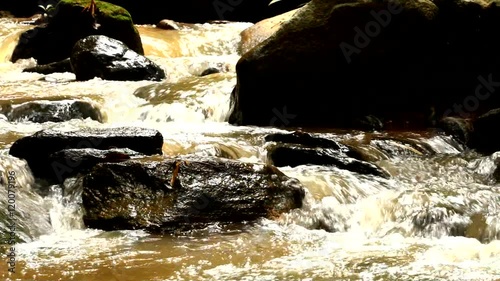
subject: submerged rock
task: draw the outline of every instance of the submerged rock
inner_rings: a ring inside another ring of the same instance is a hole
[[[220,69],[213,67],[212,67],[205,69],[200,75],[200,76],[204,76],[217,73],[220,73],[221,71]]]
[[[86,148],[90,148],[102,150],[107,150],[113,148],[127,148],[146,155],[162,154],[163,137],[160,132],[150,129],[131,127],[121,127],[117,128],[87,128],[75,131],[68,132],[50,129],[37,132],[33,135],[22,138],[13,143],[9,151],[10,155],[26,160],[35,177],[53,180],[57,180],[62,178],[61,174],[66,174],[68,169],[75,170],[75,167],[62,167],[50,159],[58,156],[52,153],[67,149],[75,148],[79,149]]]
[[[468,144],[470,140],[473,129],[473,127],[470,120],[462,118],[456,117],[446,117],[442,118],[438,124],[439,129],[443,130],[445,134],[453,136],[455,138],[463,144]]]
[[[314,137],[310,134],[299,131],[295,131],[295,132],[287,134],[282,133],[270,134],[265,137],[265,141],[270,142],[276,142],[294,144],[298,144],[306,146],[313,147],[330,148],[338,150],[342,147],[345,148],[345,146],[333,140],[323,138],[319,137]]]
[[[386,155],[390,157],[407,156],[416,156],[433,155],[437,152],[428,144],[424,142],[420,142],[409,138],[387,137],[384,137],[375,137],[369,141],[370,145],[376,148],[382,152]]]
[[[295,179],[287,177],[273,166],[243,163],[239,161],[216,158],[187,158],[183,159],[152,159],[134,160],[118,163],[100,163],[82,179],[83,188],[82,201],[86,211],[83,219],[87,227],[109,230],[128,229],[146,229],[150,231],[163,233],[202,227],[214,222],[231,223],[252,221],[262,217],[273,218],[284,212],[301,207],[305,192],[303,186]]]
[[[144,56],[137,53],[130,49],[120,41],[101,35],[93,35],[80,40],[76,43],[71,54],[71,63],[74,74],[75,73],[77,80],[88,80],[97,77],[107,80],[133,81],[144,80],[152,80],[159,81],[165,79],[165,72],[161,67]]]
[[[129,13],[121,7],[102,1],[96,1],[97,9],[95,20],[89,13],[82,10],[89,4],[89,0],[61,0],[49,14],[50,18],[49,23],[24,32],[21,35],[18,43],[15,48],[11,57],[11,61],[15,62],[19,59],[35,58],[39,64],[46,64],[63,60],[70,57],[71,51],[74,45],[77,41],[90,35],[101,34],[121,41],[131,49],[140,54],[144,54],[141,39]]]
[[[174,21],[166,19],[164,19],[162,20],[156,24],[156,28],[157,27],[161,29],[170,30],[179,30],[179,24]]]
[[[9,121],[14,122],[29,121],[37,123],[50,122],[61,122],[73,119],[84,119],[88,118],[103,123],[103,117],[98,107],[88,102],[75,100],[63,100],[61,101],[32,101],[10,107],[10,109],[5,113]]]
[[[385,171],[376,165],[362,160],[363,156],[356,151],[351,149],[347,146],[332,140],[311,136],[310,134],[299,132],[295,132],[290,134],[275,134],[266,136],[266,141],[272,141],[278,143],[268,147],[268,158],[272,164],[278,167],[288,166],[293,167],[306,164],[333,166],[362,174],[368,174],[387,178],[390,175]]]

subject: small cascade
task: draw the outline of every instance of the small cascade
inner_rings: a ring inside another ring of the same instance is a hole
[[[26,242],[36,238],[43,234],[49,233],[52,229],[47,211],[45,208],[44,199],[36,191],[36,187],[34,179],[25,161],[10,156],[0,155],[0,230],[4,233],[14,231],[16,242]]]
[[[169,122],[201,122],[208,121],[223,122],[227,120],[229,112],[230,95],[236,81],[234,74],[219,73],[201,77],[190,77],[176,83],[167,82],[154,84],[137,89],[133,95],[142,98],[146,101],[140,110],[142,111],[140,119],[144,121]]]
[[[18,41],[19,37],[21,33],[29,29],[33,28],[33,26],[27,25],[21,25],[12,21],[11,19],[0,18],[0,72],[2,69],[2,65],[9,62],[13,51]]]
[[[315,166],[303,166],[281,169],[288,175],[297,178],[309,188],[309,199],[303,209],[292,212],[286,220],[311,228],[318,228],[333,232],[351,232],[376,237],[382,237],[396,233],[408,237],[429,237],[462,236],[479,239],[483,244],[500,238],[498,213],[500,209],[500,187],[487,185],[484,175],[493,173],[492,163],[497,161],[495,156],[478,159],[466,153],[459,151],[460,146],[451,138],[439,136],[407,139],[414,147],[426,147],[426,151],[422,150],[412,156],[401,157],[402,147],[411,151],[415,149],[402,146],[401,142],[385,141],[382,148],[380,142],[374,142],[369,149],[385,157],[377,163],[392,173],[392,179],[386,179],[369,176],[363,176],[340,169]]]
[[[48,195],[45,197],[47,209],[49,210],[50,219],[52,227],[54,233],[58,234],[67,232],[72,230],[83,229],[85,228],[83,221],[83,209],[81,206],[81,197],[82,189],[77,179],[73,178],[68,178],[62,186],[56,185],[50,186]]]
[[[240,32],[254,24],[252,23],[229,23],[225,24],[197,24],[185,25],[179,30],[165,30],[151,26],[137,26],[144,46],[146,56],[174,58],[177,57],[191,57],[218,56],[238,54],[239,50],[239,44],[241,39]]]

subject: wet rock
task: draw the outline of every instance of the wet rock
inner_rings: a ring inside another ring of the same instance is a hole
[[[467,144],[469,142],[472,132],[473,128],[470,120],[462,118],[456,117],[445,117],[440,120],[438,124],[438,128],[442,130],[444,134],[453,136],[455,138],[463,144]]]
[[[390,137],[376,137],[370,140],[370,144],[389,157],[402,156],[414,156],[433,155],[437,152],[434,151],[430,145],[413,140],[404,138]]]
[[[266,141],[272,141],[278,143],[268,147],[268,158],[271,163],[278,167],[288,166],[292,167],[309,164],[316,165],[334,166],[341,169],[344,169],[362,174],[366,174],[389,178],[388,173],[379,167],[371,163],[362,160],[362,155],[346,146],[335,141],[322,138],[314,137],[306,133],[298,132],[290,134],[275,134],[266,136]]]
[[[266,142],[276,142],[283,143],[298,144],[311,147],[331,148],[337,150],[346,147],[341,144],[333,140],[318,137],[314,137],[310,134],[299,131],[294,131],[296,132],[286,134],[282,133],[271,134],[266,136],[265,139]]]
[[[52,122],[61,122],[73,119],[84,119],[88,118],[103,123],[103,117],[98,107],[88,102],[75,100],[63,100],[61,101],[31,101],[10,107],[9,111],[5,113],[10,122],[18,122],[29,121],[37,123]]]
[[[53,167],[49,158],[51,154],[62,150],[74,148],[91,148],[103,150],[114,148],[127,148],[146,155],[162,154],[163,137],[160,132],[150,129],[131,127],[120,127],[118,128],[87,128],[75,131],[43,130],[38,132],[33,135],[21,138],[14,143],[9,150],[9,154],[18,158],[25,159],[30,167],[35,177],[55,180],[58,179],[58,172],[57,167]]]
[[[268,38],[272,35],[281,27],[283,23],[289,20],[298,10],[293,10],[288,12],[269,18],[263,20],[246,29],[241,32],[241,38],[239,50],[241,55],[245,53]]]
[[[77,80],[83,81],[99,77],[106,80],[134,81],[145,80],[150,80],[159,81],[165,79],[165,72],[161,67],[144,56],[137,53],[130,49],[120,41],[101,35],[93,35],[80,40],[75,45],[71,54],[71,63],[74,74],[75,73]]]
[[[72,72],[71,64],[69,58],[68,58],[61,61],[51,63],[43,65],[39,65],[32,67],[27,68],[22,71],[25,72],[34,72],[44,74],[49,74],[58,72],[61,73],[68,72]]]
[[[358,129],[365,131],[379,131],[384,129],[384,123],[377,117],[372,115],[368,115],[354,120],[353,124],[353,128]]]
[[[57,177],[57,182],[63,182],[66,178],[73,177],[79,174],[86,173],[98,163],[113,163],[122,162],[134,158],[143,157],[145,155],[126,148],[115,148],[103,150],[94,148],[74,148],[72,149],[64,149],[53,153],[48,156],[48,162],[52,168],[53,167]]]
[[[50,19],[48,23],[22,33],[11,57],[11,61],[15,62],[19,59],[35,58],[39,64],[46,64],[63,60],[70,57],[71,51],[74,45],[77,41],[90,35],[101,34],[121,41],[131,49],[140,54],[144,54],[141,39],[129,13],[121,7],[102,1],[97,1],[97,12],[94,20],[89,12],[83,12],[84,7],[88,5],[90,1],[84,0],[61,0],[53,9],[47,12]]]
[[[370,115],[376,116],[394,129],[428,128],[433,120],[439,120],[443,115],[457,116],[458,112],[449,113],[455,104],[468,102],[475,90],[481,85],[480,101],[474,114],[481,114],[492,108],[500,107],[500,95],[489,95],[488,102],[482,102],[492,86],[491,81],[500,81],[500,55],[497,51],[500,47],[500,38],[490,35],[498,33],[500,10],[496,4],[486,4],[480,1],[385,1],[344,1],[312,0],[302,8],[273,35],[243,55],[236,65],[238,81],[231,98],[233,109],[229,120],[230,124],[269,126],[278,116],[284,118],[283,125],[290,127],[354,128],[353,120]],[[471,107],[462,103],[462,109]]]
[[[163,20],[161,20],[158,24],[157,22],[156,27],[161,28],[159,29],[172,30],[179,30],[179,25],[174,21],[166,19]]]
[[[481,153],[490,154],[500,150],[500,139],[496,131],[500,122],[500,108],[496,108],[480,116],[472,122],[473,129],[473,133],[471,135],[471,139],[469,143],[469,147],[474,149]]]
[[[109,230],[126,229],[146,229],[152,232],[164,233],[201,227],[213,222],[234,223],[255,220],[262,217],[273,218],[284,212],[301,207],[305,189],[297,180],[288,177],[272,166],[243,163],[239,161],[216,158],[186,158],[184,159],[155,159],[131,160],[119,163],[100,163],[82,179],[83,188],[82,201],[86,211],[83,219],[87,227]]]
[[[200,75],[200,76],[204,76],[212,74],[219,73],[221,72],[221,70],[213,67],[212,67],[205,69]]]
[[[294,167],[309,164],[315,165],[334,166],[338,168],[347,170],[361,174],[365,174],[378,176],[388,178],[389,174],[380,168],[373,164],[348,157],[341,152],[330,149],[319,149],[290,146],[284,146],[280,145],[271,149],[269,156],[272,164],[278,167],[289,166]]]

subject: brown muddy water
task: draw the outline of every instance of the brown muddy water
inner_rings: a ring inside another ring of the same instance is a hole
[[[49,194],[42,196],[37,192],[37,185],[25,162],[8,155],[8,149],[16,139],[46,128],[65,130],[87,127],[139,126],[159,129],[165,138],[164,154],[172,156],[190,154],[224,156],[248,162],[266,162],[265,135],[282,129],[231,126],[227,122],[230,94],[236,82],[235,65],[238,59],[239,32],[251,25],[246,23],[192,25],[177,31],[158,30],[151,26],[138,26],[148,56],[167,70],[168,78],[162,85],[148,81],[120,82],[97,79],[76,83],[72,73],[50,74],[22,73],[22,69],[37,64],[31,59],[10,63],[9,58],[19,34],[30,27],[0,18],[0,104],[18,104],[32,100],[78,99],[92,102],[100,107],[105,116],[105,124],[90,120],[73,120],[61,123],[8,122],[0,117],[0,170],[4,178],[0,190],[0,230],[7,224],[7,171],[15,171],[18,190],[16,201],[17,234],[22,241],[15,245],[16,273],[9,273],[6,256],[0,263],[0,280],[158,281],[167,280],[413,280],[500,280],[500,187],[491,176],[500,160],[497,154],[485,157],[464,149],[450,138],[431,132],[376,133],[368,135],[355,131],[317,133],[324,137],[338,140],[358,147],[392,175],[389,180],[333,168],[309,165],[280,168],[284,173],[301,181],[308,188],[303,208],[284,215],[275,221],[265,220],[239,225],[214,224],[204,229],[176,235],[151,235],[143,231],[104,231],[84,228],[79,198],[62,195],[60,186],[51,186]],[[227,72],[203,77],[197,75],[210,66],[223,67]],[[152,85],[137,92],[139,87]],[[457,236],[457,229],[465,230]]]

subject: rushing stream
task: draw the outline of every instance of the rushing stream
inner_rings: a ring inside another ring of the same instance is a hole
[[[500,153],[485,157],[466,150],[450,138],[431,132],[400,132],[367,134],[355,131],[326,131],[317,135],[348,143],[362,150],[393,176],[389,179],[363,175],[340,169],[306,165],[280,168],[284,173],[301,181],[308,188],[303,208],[287,214],[276,221],[267,220],[235,226],[213,224],[205,229],[177,235],[157,236],[141,231],[118,231],[108,232],[84,228],[78,191],[62,193],[60,186],[51,186],[42,195],[39,188],[43,183],[36,181],[23,161],[8,155],[8,149],[16,139],[46,128],[65,130],[87,127],[139,126],[158,129],[165,138],[164,154],[173,156],[191,154],[212,155],[252,162],[266,162],[265,134],[283,131],[277,128],[238,127],[227,124],[230,94],[236,82],[235,65],[238,59],[239,33],[252,24],[244,23],[192,25],[177,31],[161,30],[151,26],[139,26],[146,54],[166,70],[168,79],[160,84],[149,81],[122,82],[97,79],[76,83],[72,73],[47,74],[23,73],[22,69],[36,64],[35,60],[22,60],[12,64],[9,59],[19,34],[30,27],[0,18],[0,105],[17,104],[32,100],[78,99],[91,102],[100,107],[105,119],[105,124],[88,119],[54,123],[9,122],[0,117],[0,229],[5,229],[7,223],[7,171],[15,172],[17,233],[20,240],[15,246],[17,273],[8,273],[7,257],[0,264],[0,280],[158,281],[163,280],[491,280],[500,280],[500,188],[491,175],[500,161]],[[223,68],[226,72],[200,77],[200,73],[209,67]],[[11,246],[0,244],[3,252]]]

